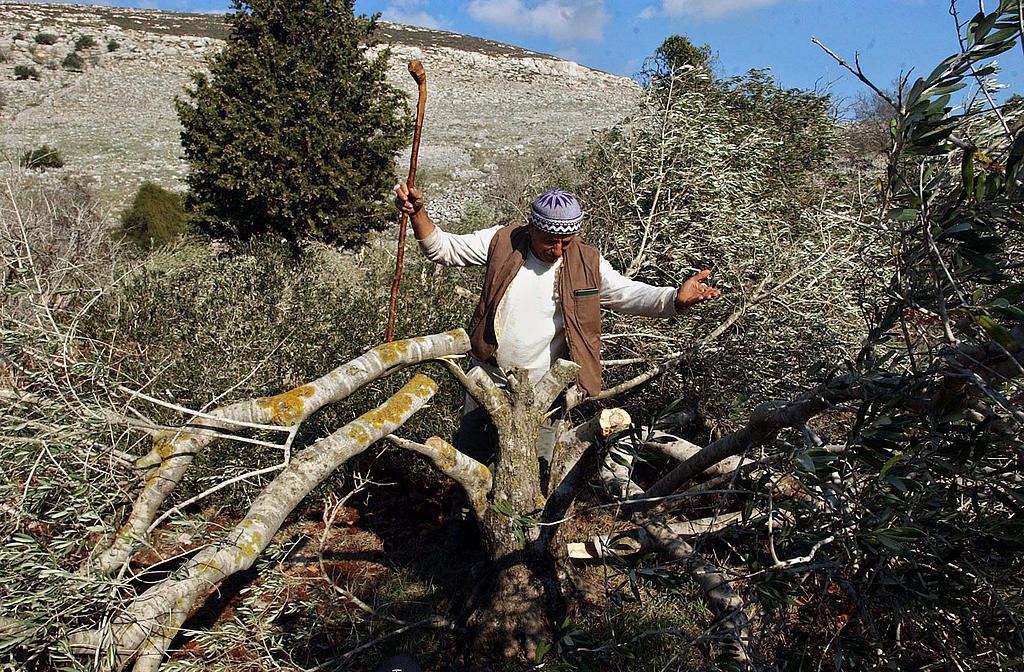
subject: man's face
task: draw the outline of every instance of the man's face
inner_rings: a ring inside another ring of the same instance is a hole
[[[562,257],[563,252],[576,238],[575,234],[565,235],[550,234],[539,230],[533,224],[529,224],[530,246],[533,254],[546,263],[553,263]]]

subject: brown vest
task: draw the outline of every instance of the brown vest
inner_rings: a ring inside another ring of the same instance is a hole
[[[600,302],[600,252],[577,239],[563,251],[557,290],[563,317],[563,323],[571,359],[581,367],[577,377],[577,385],[588,396],[595,396],[601,388],[600,345],[601,341]],[[469,330],[472,356],[481,361],[491,360],[498,346],[494,330],[494,320],[499,302],[526,259],[530,246],[529,231],[527,226],[501,228],[494,236],[489,246],[484,284],[479,304],[470,322]]]

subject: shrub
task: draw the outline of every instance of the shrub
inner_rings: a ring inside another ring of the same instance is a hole
[[[61,64],[63,68],[67,70],[80,72],[85,69],[85,61],[83,57],[76,52],[69,52],[63,60]]]
[[[153,250],[144,264],[93,306],[84,317],[80,332],[104,341],[115,337],[144,355],[121,361],[120,379],[137,381],[155,379],[162,395],[188,407],[200,408],[221,397],[221,404],[234,399],[262,396],[312,380],[383,340],[388,305],[387,290],[394,262],[388,250],[369,249],[359,257],[310,243],[298,260],[291,258],[289,247],[262,239],[243,246],[233,255],[218,254],[208,245],[188,241]],[[454,291],[465,269],[444,269],[444,273],[424,272],[427,262],[411,257],[404,276],[395,337],[434,333],[465,324],[475,304]],[[335,429],[391,394],[393,382],[386,380],[328,408],[304,425],[293,449],[297,450]],[[406,428],[412,435],[452,435],[461,398],[459,387],[438,370],[436,381],[447,381],[433,403],[437,412],[418,414]],[[250,470],[254,455],[250,447],[227,442],[200,458],[196,466],[202,475]],[[173,413],[155,409],[161,422],[180,422]],[[235,497],[232,505],[245,507],[245,497]],[[204,488],[195,482],[186,488]]]
[[[117,51],[120,47],[119,43],[115,39],[110,39],[106,46],[108,52],[112,52]]]
[[[40,76],[38,70],[33,66],[23,65],[19,65],[14,68],[15,79],[22,80],[30,79],[39,80]]]
[[[0,63],[7,63],[10,59],[10,52],[4,48],[0,47]]]
[[[47,659],[47,665],[73,666],[59,644],[68,619],[91,618],[103,611],[109,591],[97,591],[101,584],[81,575],[73,576],[81,561],[85,540],[104,531],[104,521],[119,498],[129,498],[128,485],[134,481],[130,464],[112,457],[110,436],[118,436],[115,450],[131,450],[120,430],[107,423],[113,409],[102,405],[111,372],[106,366],[112,349],[106,344],[77,338],[75,322],[80,310],[111,284],[118,262],[117,250],[102,226],[102,212],[88,183],[73,179],[42,179],[25,171],[11,170],[5,174],[5,188],[0,191],[0,266],[4,269],[3,298],[0,302],[0,445],[0,500],[17,502],[17,513],[4,514],[0,564],[3,569],[4,598],[0,600],[0,621],[15,617],[34,624],[31,637],[4,636],[0,651],[3,660]],[[54,460],[37,460],[42,445]],[[31,606],[14,602],[31,593]],[[25,497],[13,501],[16,491]]]
[[[645,63],[645,67],[639,74],[640,80],[645,87],[657,87],[670,82],[673,72],[688,68],[694,68],[706,73],[711,71],[714,59],[710,46],[706,44],[699,46],[694,45],[686,36],[674,35],[667,38],[655,51],[653,56]]]
[[[211,63],[209,75],[197,74],[185,100],[179,99],[177,107],[182,126],[182,145],[190,167],[187,206],[196,213],[198,228],[212,235],[238,241],[266,232],[293,241],[309,238],[347,246],[358,245],[369,231],[383,229],[394,219],[390,196],[395,174],[394,154],[406,141],[411,125],[402,92],[386,83],[387,53],[366,59],[366,43],[373,37],[376,21],[352,13],[352,2],[340,0],[252,0],[237,3],[238,11],[229,17],[233,36]]]
[[[19,164],[23,167],[43,170],[47,168],[60,168],[64,166],[64,161],[61,154],[57,149],[45,144],[37,149],[26,151]]]
[[[78,51],[91,48],[97,46],[96,40],[91,35],[81,35],[75,43],[74,47],[75,51]]]
[[[121,214],[121,223],[125,236],[141,247],[153,247],[166,244],[180,237],[186,231],[186,220],[181,197],[177,194],[151,182],[144,182],[137,191],[131,206]]]
[[[35,42],[42,45],[52,45],[56,43],[58,39],[58,35],[51,33],[37,33],[34,38]]]

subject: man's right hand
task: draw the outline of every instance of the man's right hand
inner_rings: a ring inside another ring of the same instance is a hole
[[[397,185],[395,203],[400,212],[410,216],[414,216],[422,210],[424,202],[422,193],[414,187],[408,187],[405,183]]]
[[[423,240],[431,234],[435,227],[424,208],[424,199],[422,193],[414,187],[410,187],[403,183],[397,186],[395,202],[400,212],[409,216],[409,220],[412,225],[417,240]]]

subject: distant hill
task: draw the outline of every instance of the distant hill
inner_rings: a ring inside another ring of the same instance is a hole
[[[61,150],[68,173],[92,175],[111,206],[123,204],[141,181],[150,180],[177,189],[188,168],[182,160],[173,100],[228,36],[224,16],[82,5],[4,2],[0,7],[0,150],[13,165],[26,150],[47,143]],[[626,115],[639,88],[633,81],[514,46],[444,31],[382,23],[378,35],[382,47],[392,49],[390,80],[415,98],[415,86],[404,67],[409,60],[420,59],[428,72],[428,101],[420,157],[420,185],[455,197],[480,187],[504,156],[528,153],[563,154],[588,138],[593,129],[612,125]],[[79,51],[87,63],[83,72],[70,72],[59,65],[84,35],[96,44]],[[15,79],[17,66],[34,68],[39,78]],[[55,35],[53,45],[37,42],[40,32]]]

